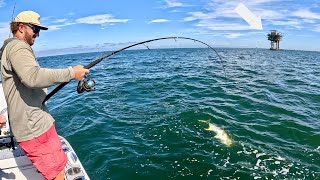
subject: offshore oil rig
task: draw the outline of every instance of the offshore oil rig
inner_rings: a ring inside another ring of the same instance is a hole
[[[279,50],[279,46],[280,42],[282,39],[283,35],[282,33],[275,30],[271,30],[269,34],[267,36],[268,40],[271,41],[271,46],[270,50]]]

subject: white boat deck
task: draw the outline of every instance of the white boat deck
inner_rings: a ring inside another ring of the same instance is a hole
[[[0,179],[3,180],[21,180],[28,179],[45,180],[45,179],[38,171],[33,165],[31,161],[25,156],[21,156],[21,157],[6,159],[0,160]]]
[[[1,139],[0,144],[0,179],[3,180],[44,180],[45,178],[37,170],[21,148],[16,144],[14,150],[9,146],[10,142],[10,137],[6,137]],[[62,143],[62,147],[68,158],[68,162],[65,168],[65,180],[90,180],[86,172],[74,151],[68,142],[64,138],[60,136],[60,139]]]

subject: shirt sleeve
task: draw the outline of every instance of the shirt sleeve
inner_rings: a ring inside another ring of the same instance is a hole
[[[35,57],[31,48],[26,45],[22,45],[22,46],[18,48],[13,48],[16,49],[11,55],[10,59],[13,69],[20,79],[22,83],[26,86],[30,88],[46,88],[55,84],[64,82],[68,82],[74,78],[75,76],[73,68],[71,67],[64,69],[55,69],[41,68],[38,63]]]

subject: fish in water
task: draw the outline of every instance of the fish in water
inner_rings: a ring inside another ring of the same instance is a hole
[[[214,137],[218,139],[224,144],[227,146],[231,146],[233,142],[233,141],[229,136],[223,129],[212,123],[211,123],[207,120],[208,121],[204,120],[199,120],[199,122],[205,123],[209,125],[209,128],[208,129],[204,129],[206,130],[215,132],[217,134]]]

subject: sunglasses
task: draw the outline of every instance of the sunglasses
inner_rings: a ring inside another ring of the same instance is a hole
[[[28,26],[32,29],[35,34],[39,33],[41,29],[40,28],[40,27],[30,24],[24,24]]]

